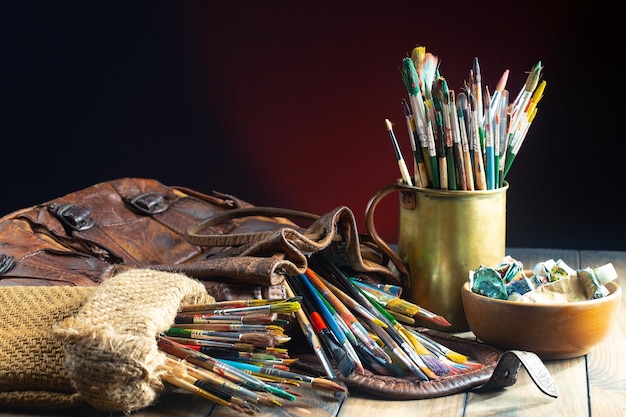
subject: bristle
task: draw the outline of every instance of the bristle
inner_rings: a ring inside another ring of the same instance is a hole
[[[509,69],[506,69],[498,82],[498,84],[496,86],[496,91],[502,92],[505,88],[508,80],[509,73]]]
[[[430,319],[432,322],[438,325],[443,327],[447,327],[451,326],[451,323],[442,316],[438,315],[436,315]]]
[[[347,392],[347,388],[333,381],[327,379],[321,378],[315,378],[312,383],[312,387],[321,390],[335,392]]]
[[[275,338],[272,335],[259,333],[247,333],[241,335],[241,341],[244,343],[250,344],[256,347],[261,348],[265,348],[269,346],[274,346],[275,342]]]
[[[427,376],[429,380],[438,380],[440,377],[431,369],[425,364],[419,366],[419,369]]]
[[[438,57],[432,54],[427,52],[422,60],[421,65],[417,68],[421,81],[423,88],[424,96],[428,99],[432,97],[431,90],[433,82],[436,77],[438,66]]]
[[[467,360],[467,361],[462,364],[461,365],[468,368],[475,369],[480,369],[484,367],[485,365],[481,363]]]
[[[419,307],[416,305],[400,298],[396,298],[391,300],[387,303],[385,307],[398,313],[402,314],[406,316],[412,316],[416,315],[419,311]]]
[[[411,55],[410,56],[414,63],[416,67],[416,68],[420,66],[424,59],[426,54],[426,48],[423,46],[417,46],[411,51]]]
[[[425,355],[420,355],[425,364],[438,376],[445,375],[449,374],[449,368],[442,363],[435,355],[431,354],[423,354]]]
[[[445,352],[445,356],[452,361],[457,363],[464,364],[468,361],[468,357],[464,355],[451,350],[449,350]]]

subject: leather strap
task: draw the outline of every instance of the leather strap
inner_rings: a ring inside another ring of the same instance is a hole
[[[503,353],[496,366],[490,379],[484,384],[472,390],[476,392],[485,392],[496,391],[512,385],[516,382],[520,367],[523,365],[533,381],[542,392],[554,398],[558,398],[558,388],[551,376],[548,370],[538,356],[531,352],[516,350],[508,350]]]
[[[278,217],[294,220],[304,220],[312,222],[318,220],[321,216],[314,214],[295,210],[271,207],[250,207],[246,208],[239,208],[225,211],[191,226],[187,229],[186,234],[187,241],[192,244],[197,246],[220,247],[237,246],[262,240],[275,233],[275,230],[246,233],[216,234],[198,234],[200,231],[230,220],[239,218],[255,216]]]

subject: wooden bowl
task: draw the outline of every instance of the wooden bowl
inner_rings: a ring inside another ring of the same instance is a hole
[[[598,299],[566,303],[531,303],[494,299],[474,293],[469,289],[469,281],[464,284],[461,291],[463,305],[467,322],[474,335],[484,343],[503,349],[511,349],[535,352],[541,359],[565,359],[581,356],[590,352],[593,347],[605,339],[616,319],[622,295],[621,287],[612,280],[606,285],[610,295]]]

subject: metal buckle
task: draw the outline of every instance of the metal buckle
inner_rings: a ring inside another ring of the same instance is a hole
[[[93,226],[94,222],[90,215],[90,211],[86,208],[82,206],[74,204],[56,204],[56,203],[50,206],[50,211],[58,217],[64,224],[74,230],[79,231],[87,230]]]
[[[12,256],[3,254],[0,254],[0,275],[2,275],[9,270],[15,265],[15,263]]]
[[[157,194],[151,193],[145,193],[133,198],[130,202],[135,208],[141,212],[145,213],[150,215],[160,213],[164,211],[169,207],[163,196]]]

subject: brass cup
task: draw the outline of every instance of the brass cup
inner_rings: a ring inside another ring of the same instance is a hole
[[[461,288],[468,279],[470,270],[474,270],[481,265],[498,265],[505,256],[506,234],[506,194],[508,183],[499,189],[470,191],[444,190],[413,187],[399,182],[384,187],[374,194],[368,203],[365,218],[366,229],[371,238],[390,258],[400,273],[404,286],[403,298],[446,318],[452,325],[448,327],[424,324],[445,331],[468,331],[469,327],[465,317],[461,295]],[[375,206],[386,196],[393,192],[399,192],[399,219],[398,250],[397,255],[376,232],[374,222]]]

